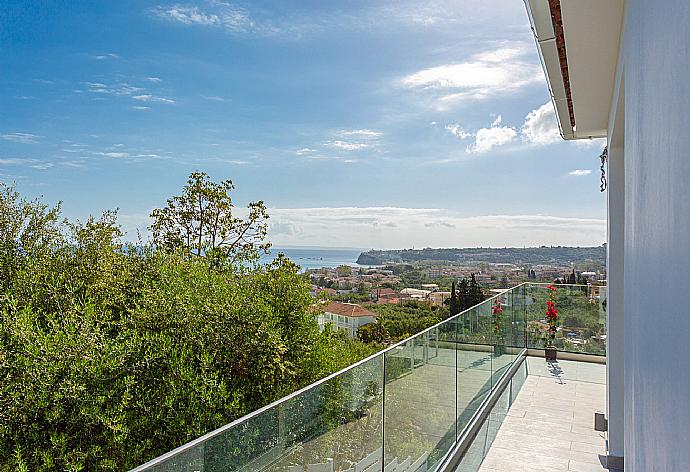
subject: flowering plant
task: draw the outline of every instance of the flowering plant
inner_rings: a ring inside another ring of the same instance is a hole
[[[545,347],[552,347],[556,336],[558,321],[558,311],[556,308],[555,297],[556,287],[549,285],[546,287],[549,291],[549,299],[546,303],[547,307],[546,312],[546,321],[548,325],[548,329],[547,329],[543,339]]]
[[[497,343],[502,344],[504,340],[503,325],[503,312],[502,301],[498,297],[492,306],[492,322],[494,335]]]

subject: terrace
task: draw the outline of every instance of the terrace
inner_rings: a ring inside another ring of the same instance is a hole
[[[605,370],[601,335],[605,321],[605,291],[586,286],[559,286],[556,297],[563,314],[597,314],[597,332],[577,344],[559,336],[560,348],[580,351],[559,353],[559,362],[547,363],[538,347],[538,328],[548,295],[545,285],[524,283],[448,319],[377,354],[138,467],[134,471],[176,471],[393,472],[507,470],[603,470],[598,454],[605,454],[605,438],[593,429],[594,411],[605,409]],[[498,305],[503,309],[498,330],[492,308]]]

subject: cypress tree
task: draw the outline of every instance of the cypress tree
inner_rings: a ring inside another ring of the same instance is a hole
[[[468,295],[470,306],[476,305],[482,302],[485,298],[482,290],[480,285],[476,280],[474,273],[472,273],[470,278],[468,291]]]
[[[469,298],[469,285],[467,279],[463,278],[460,282],[458,286],[458,297],[460,309],[462,311],[467,309],[472,306],[471,300]]]
[[[452,316],[460,312],[461,311],[460,301],[458,297],[458,294],[456,290],[456,286],[455,281],[452,282],[451,293],[450,298],[448,302],[450,314]]]

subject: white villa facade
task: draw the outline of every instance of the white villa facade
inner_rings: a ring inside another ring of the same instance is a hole
[[[322,331],[329,322],[333,330],[337,330],[344,331],[349,338],[356,338],[358,329],[366,324],[373,323],[376,319],[376,314],[356,304],[335,302],[332,302],[326,306],[322,315],[318,315],[317,320]]]
[[[608,266],[607,371],[608,465],[633,472],[690,470],[690,332],[690,319],[680,299],[686,291],[690,267],[690,44],[690,2],[686,0],[525,0],[552,95],[563,137],[567,140],[606,136],[608,147]]]

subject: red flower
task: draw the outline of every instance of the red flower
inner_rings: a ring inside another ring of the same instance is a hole
[[[552,291],[556,291],[556,287],[555,287],[551,284],[550,284],[546,286],[546,288]]]

